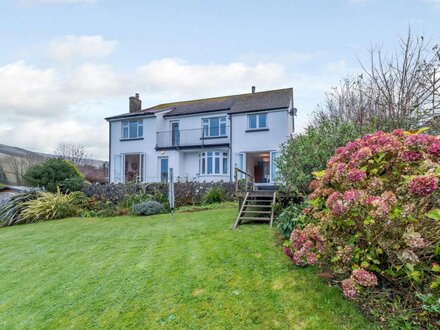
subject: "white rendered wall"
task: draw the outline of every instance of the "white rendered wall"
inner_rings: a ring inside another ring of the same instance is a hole
[[[267,126],[269,130],[246,132],[248,129],[248,114],[232,115],[232,147],[233,153],[265,151],[277,151],[280,149],[280,145],[288,139],[289,135],[289,126],[288,122],[291,118],[286,109],[283,111],[277,111],[267,112]]]

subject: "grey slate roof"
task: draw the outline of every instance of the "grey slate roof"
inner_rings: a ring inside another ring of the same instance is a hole
[[[157,112],[170,109],[170,111],[163,116],[168,117],[211,112],[221,111],[225,111],[230,114],[277,109],[281,109],[288,108],[293,97],[293,88],[287,88],[285,89],[273,90],[260,92],[210,98],[162,104],[133,113],[129,113],[106,118],[106,120],[112,119],[136,117],[139,116],[152,115]]]

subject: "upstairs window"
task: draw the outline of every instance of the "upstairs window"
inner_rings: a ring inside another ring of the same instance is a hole
[[[263,129],[267,128],[267,113],[263,113],[261,114],[252,114],[248,115],[248,129],[252,130],[253,129]]]
[[[223,117],[218,117],[206,118],[202,119],[203,138],[204,137],[215,137],[226,136],[226,116],[221,116]]]
[[[129,139],[142,138],[143,136],[143,120],[134,120],[130,121],[123,121],[122,124],[122,139]]]

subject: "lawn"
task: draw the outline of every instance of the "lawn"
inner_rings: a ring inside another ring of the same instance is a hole
[[[274,238],[274,232],[266,225],[245,225],[234,231],[230,230],[237,209],[221,209],[177,214],[174,223],[170,223],[170,215],[92,219],[76,218],[4,228],[0,228],[0,329],[36,328],[41,329],[139,328],[190,329],[234,329],[255,328],[274,329],[366,329],[366,322],[352,304],[343,299],[339,289],[329,287],[315,276],[313,271],[294,268],[281,251]]]

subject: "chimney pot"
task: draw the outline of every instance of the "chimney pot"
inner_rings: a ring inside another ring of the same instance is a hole
[[[253,86],[251,88],[252,93],[255,93],[256,88],[257,87]]]
[[[139,93],[135,93],[135,96],[130,96],[129,99],[129,112],[131,113],[141,111],[142,106],[142,102],[139,97]]]

